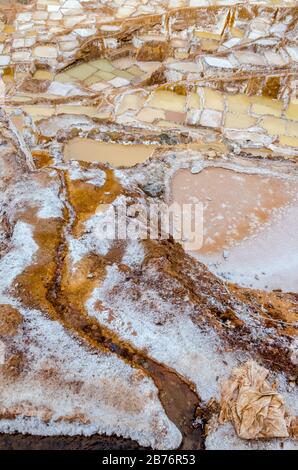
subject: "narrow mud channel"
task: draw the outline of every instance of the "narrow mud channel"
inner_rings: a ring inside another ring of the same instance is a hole
[[[51,286],[48,290],[47,298],[55,312],[55,319],[61,322],[66,328],[86,341],[91,347],[110,351],[126,361],[134,367],[140,369],[152,378],[159,391],[159,398],[169,419],[177,426],[183,437],[181,449],[195,450],[204,448],[202,426],[194,425],[196,411],[200,403],[200,399],[193,389],[192,385],[170,369],[146,356],[135,348],[119,339],[115,333],[104,327],[97,321],[87,316],[83,300],[73,305],[71,299],[63,285],[66,267],[67,250],[67,234],[72,233],[77,222],[75,210],[70,203],[67,184],[64,171],[60,171],[60,175],[62,188],[61,195],[66,202],[67,222],[62,230],[61,241],[56,254],[56,272]]]

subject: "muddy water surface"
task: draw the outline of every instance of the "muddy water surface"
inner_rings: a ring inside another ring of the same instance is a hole
[[[147,160],[154,152],[155,146],[151,145],[135,144],[118,144],[101,142],[86,138],[75,138],[66,143],[64,150],[64,157],[66,161],[73,160],[77,160],[91,162],[95,162],[108,163],[114,166],[121,166],[130,167]]]
[[[297,196],[298,184],[297,180],[261,174],[241,173],[233,170],[221,168],[206,168],[197,174],[193,174],[188,170],[179,170],[174,176],[172,183],[172,199],[180,204],[202,202],[204,207],[204,242],[202,248],[194,254],[210,267],[213,272],[227,279],[245,286],[266,289],[280,288],[284,290],[297,291],[298,279],[298,248],[297,233],[298,207]]]

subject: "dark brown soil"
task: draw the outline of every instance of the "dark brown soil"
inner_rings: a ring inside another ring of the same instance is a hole
[[[139,446],[138,443],[132,440],[114,436],[95,435],[87,437],[83,436],[36,436],[17,434],[0,434],[0,450],[134,450],[136,449],[141,450],[145,448]]]

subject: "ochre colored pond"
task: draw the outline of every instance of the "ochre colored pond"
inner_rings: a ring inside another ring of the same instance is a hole
[[[298,180],[261,174],[244,173],[222,168],[207,168],[194,175],[188,169],[179,170],[174,176],[172,182],[172,200],[181,204],[202,202],[204,208],[203,225],[204,238],[202,248],[194,254],[216,274],[244,286],[265,289],[281,288],[287,291],[297,292],[298,278],[298,246],[297,242],[298,218]]]
[[[90,162],[95,162],[108,163],[114,166],[121,166],[130,167],[147,160],[153,153],[156,147],[152,145],[136,144],[122,144],[106,143],[87,138],[75,138],[66,143],[64,150],[64,157],[66,161],[73,160],[78,160]]]
[[[220,168],[207,168],[197,174],[192,174],[187,170],[181,170],[173,177],[173,197],[176,202],[183,203],[195,202],[195,200],[202,202],[204,206],[204,245],[200,252],[212,252],[224,249],[252,234],[271,218],[274,211],[287,205],[294,198],[295,190],[290,182],[281,178],[275,178],[261,175],[240,173],[231,170]]]

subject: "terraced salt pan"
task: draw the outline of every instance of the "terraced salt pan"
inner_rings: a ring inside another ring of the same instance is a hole
[[[107,275],[100,287],[94,290],[92,297],[87,303],[89,315],[95,317],[100,323],[116,333],[120,339],[127,341],[140,350],[145,350],[147,355],[173,369],[187,379],[193,382],[201,399],[206,402],[212,398],[219,399],[220,393],[220,385],[230,372],[234,365],[245,361],[248,356],[240,351],[227,352],[214,331],[199,329],[192,320],[192,309],[188,297],[183,306],[179,303],[171,303],[170,296],[167,301],[159,295],[158,291],[149,287],[153,279],[159,283],[159,272],[142,265],[142,282],[136,291],[135,286],[125,273],[119,271],[115,264],[107,268]],[[247,442],[238,438],[233,427],[225,425],[214,431],[210,431],[206,444],[208,448],[250,449],[248,448],[270,449],[281,448],[281,440],[253,442]],[[290,391],[283,374],[277,374],[275,377],[278,389],[285,399],[288,412],[294,416],[297,412],[297,391]],[[285,448],[297,448],[295,441],[288,439],[283,440]],[[139,242],[135,240],[135,252],[139,264],[143,260],[139,255]],[[162,287],[165,292],[168,287],[164,279]],[[175,283],[171,282],[172,291],[176,289]],[[128,250],[133,253],[132,241]]]
[[[138,163],[142,163],[148,159],[153,154],[155,147],[151,145],[133,144],[112,144],[101,142],[86,138],[75,138],[66,143],[64,150],[64,157],[66,161],[77,160],[91,162],[97,162],[108,163],[114,166],[123,166],[127,167],[136,165]]]
[[[158,281],[160,273],[152,268],[148,268],[146,273],[143,267],[142,273],[143,281],[141,289],[143,294],[137,298],[134,294],[134,283],[126,278],[125,274],[120,272],[115,264],[107,268],[107,275],[100,287],[96,288],[86,305],[89,315],[94,317],[102,324],[113,330],[123,339],[129,341],[137,348],[141,350],[145,349],[147,354],[156,360],[172,368],[196,385],[199,396],[206,401],[213,397],[219,398],[219,381],[228,376],[231,370],[237,362],[235,355],[227,352],[218,352],[221,348],[221,344],[215,332],[202,331],[192,320],[193,309],[187,298],[183,307],[173,304],[170,297],[166,302],[157,291],[149,287],[153,279],[163,285],[164,292],[169,288],[166,280]],[[139,241],[135,240],[135,246],[136,256],[139,257]],[[99,311],[96,306],[99,301],[103,305]],[[170,288],[172,290],[176,287],[172,281]],[[129,247],[130,252],[132,252],[132,240]],[[177,288],[181,286],[177,282]]]
[[[185,299],[185,305],[181,305],[183,301],[179,303],[171,303],[170,296],[167,301],[159,295],[158,291],[149,287],[153,279],[159,284],[159,273],[154,269],[142,265],[142,284],[138,285],[139,291],[136,291],[135,286],[125,273],[119,271],[116,265],[108,267],[106,277],[100,287],[94,290],[92,297],[87,303],[88,314],[94,317],[103,325],[117,333],[120,338],[130,342],[135,347],[146,352],[148,356],[172,368],[184,377],[194,383],[198,393],[202,400],[207,402],[211,398],[220,399],[220,384],[229,374],[234,365],[245,361],[248,356],[240,351],[229,352],[224,349],[215,331],[200,329],[192,320],[192,309],[189,299]],[[278,448],[281,441],[250,443],[243,441],[237,437],[233,428],[228,433],[225,425],[220,427],[217,432],[212,431],[208,439],[208,448],[220,448],[224,446],[231,449],[257,447],[261,449],[272,448]],[[277,374],[275,378],[278,385],[278,389],[283,396],[289,413],[293,415],[297,414],[297,390],[289,391],[285,378],[282,374]],[[286,439],[285,444],[290,448],[296,448],[298,444]],[[135,248],[136,254],[139,259],[139,242],[135,240]],[[165,292],[169,287],[164,279],[162,288]],[[171,282],[170,290],[176,290],[175,283]],[[224,439],[219,446],[218,441],[220,437]],[[132,253],[132,241],[128,250]],[[97,307],[100,302],[101,308]]]
[[[60,323],[52,320],[39,310],[24,308],[21,304],[9,291],[18,275],[36,262],[36,256],[39,248],[33,237],[34,228],[31,224],[23,222],[21,215],[25,207],[32,210],[36,207],[40,217],[48,218],[57,217],[56,208],[60,202],[54,187],[46,188],[53,193],[50,199],[48,193],[40,193],[39,197],[30,202],[22,195],[22,185],[14,186],[14,193],[10,194],[9,200],[15,196],[15,200],[10,202],[9,209],[11,220],[18,218],[12,234],[8,251],[0,260],[0,304],[8,304],[18,309],[23,318],[22,327],[17,335],[11,339],[17,351],[22,354],[22,365],[26,370],[14,377],[7,378],[0,367],[0,406],[2,416],[6,413],[17,416],[0,420],[0,433],[29,433],[33,435],[69,435],[114,434],[136,440],[141,445],[164,449],[177,448],[181,441],[181,435],[179,431],[166,415],[158,398],[158,391],[152,380],[120,359],[116,355],[98,350],[91,350],[66,331]],[[50,211],[51,204],[55,208]]]
[[[167,417],[158,399],[158,391],[151,380],[132,368],[114,355],[101,352],[94,353],[76,342],[63,328],[60,324],[47,319],[38,311],[21,309],[20,310],[25,319],[24,335],[16,338],[19,344],[26,341],[26,355],[32,365],[27,375],[9,383],[1,379],[1,396],[0,405],[2,409],[14,407],[23,411],[22,416],[12,420],[0,419],[0,431],[8,433],[17,432],[38,435],[91,435],[97,433],[110,435],[114,434],[134,439],[142,445],[158,448],[175,448],[179,446],[181,439],[180,433]],[[48,380],[46,372],[52,369],[58,371]],[[46,412],[50,416],[50,420],[45,419]]]
[[[298,207],[296,206],[287,210],[285,214],[281,215],[280,220],[273,222],[271,226],[264,228],[263,232],[255,237],[245,240],[240,244],[229,251],[227,259],[223,260],[222,257],[211,257],[209,258],[202,256],[201,260],[206,263],[213,272],[240,285],[268,290],[279,289],[290,292],[297,292],[298,287],[298,258],[297,233]]]
[[[216,274],[244,286],[266,289],[280,288],[286,291],[297,292],[298,280],[298,249],[297,238],[298,202],[297,195],[298,183],[297,179],[288,179],[262,175],[241,173],[221,168],[207,168],[197,174],[193,174],[187,170],[180,170],[174,175],[172,183],[172,194],[173,200],[181,204],[203,202],[204,206],[204,243],[202,248],[194,254]]]

